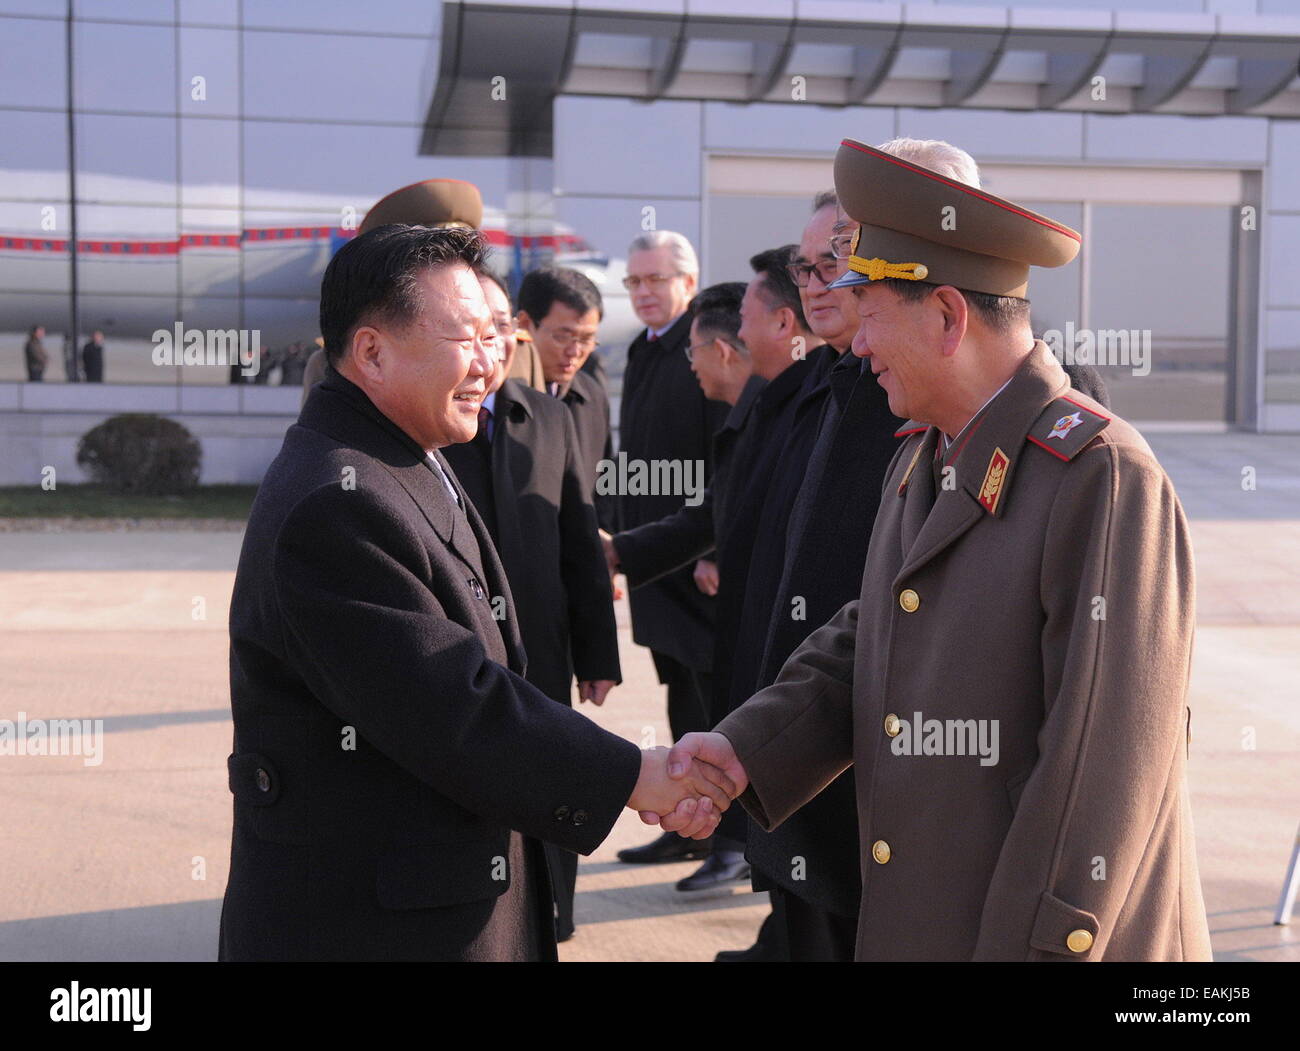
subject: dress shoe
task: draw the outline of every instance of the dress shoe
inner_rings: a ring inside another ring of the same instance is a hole
[[[723,950],[715,955],[714,962],[790,962],[787,941],[782,926],[773,913],[769,913],[759,931],[754,945],[744,950]]]
[[[710,855],[712,848],[712,839],[696,840],[684,838],[673,832],[665,832],[656,840],[642,847],[625,849],[618,852],[617,857],[620,862],[644,864],[704,859]]]
[[[708,858],[695,872],[676,883],[676,889],[681,892],[692,892],[712,889],[725,884],[750,878],[750,866],[741,853],[729,851],[715,851]]]
[[[767,953],[765,948],[761,943],[757,943],[746,950],[726,950],[720,951],[715,955],[714,962],[770,962],[771,958]]]

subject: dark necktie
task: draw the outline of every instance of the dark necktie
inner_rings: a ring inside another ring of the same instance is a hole
[[[491,420],[492,414],[486,405],[482,405],[478,412],[478,430],[474,439],[490,443],[492,435],[492,425]]]
[[[648,330],[647,342],[654,342],[658,340],[659,336],[654,332]]]

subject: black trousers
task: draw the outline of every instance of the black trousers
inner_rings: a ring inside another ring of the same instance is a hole
[[[555,910],[555,926],[557,937],[565,937],[575,929],[574,906],[579,854],[550,843],[543,843],[552,887]]]
[[[857,917],[841,917],[803,899],[778,886],[773,886],[769,891],[773,908],[774,922],[784,923],[786,944],[791,962],[853,962],[855,955],[857,928]]]
[[[666,654],[652,650],[651,654],[660,680],[667,688],[667,701],[670,730],[675,742],[687,733],[708,731],[712,728],[709,718],[709,700],[712,694],[712,673],[693,670]]]

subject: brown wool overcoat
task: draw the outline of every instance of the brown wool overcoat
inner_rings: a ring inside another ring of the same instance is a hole
[[[866,561],[861,596],[810,636],[785,664],[778,680],[720,723],[752,781],[741,802],[766,829],[773,829],[855,763],[862,875],[858,960],[1207,960],[1211,956],[1185,779],[1190,720],[1186,697],[1194,623],[1193,561],[1186,519],[1168,478],[1137,431],[1070,387],[1062,369],[1041,340],[1006,386],[935,463],[939,430],[912,423],[889,470]]]

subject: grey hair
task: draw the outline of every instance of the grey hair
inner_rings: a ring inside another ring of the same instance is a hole
[[[877,146],[879,150],[935,172],[955,181],[977,188],[981,185],[978,167],[972,156],[965,151],[943,140],[924,140],[908,138],[896,138]]]
[[[657,230],[642,234],[633,239],[628,250],[629,257],[636,252],[667,248],[674,266],[682,273],[698,277],[699,271],[698,259],[694,248],[685,236],[673,231]]]
[[[815,214],[824,208],[832,206],[838,208],[839,202],[837,191],[833,188],[820,191],[813,199],[812,212]]]

